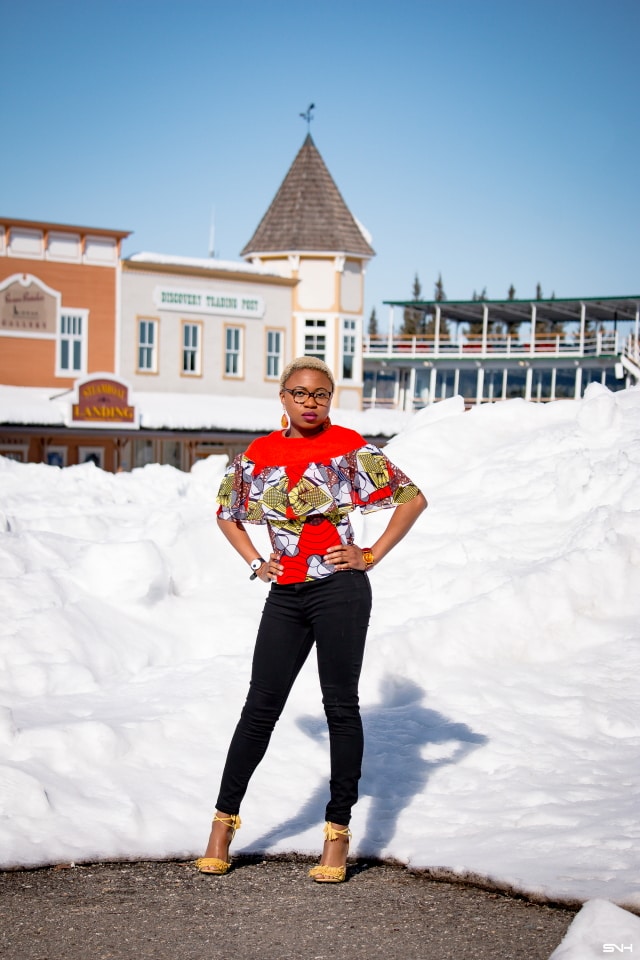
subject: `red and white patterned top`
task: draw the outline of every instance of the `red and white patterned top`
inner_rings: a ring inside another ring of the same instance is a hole
[[[374,445],[369,443],[356,431],[334,425],[313,438],[288,438],[279,430],[256,440],[229,465],[218,491],[219,514],[220,519],[267,525],[272,547],[286,570],[278,579],[278,584],[295,583],[325,577],[335,572],[335,566],[323,563],[323,556],[330,545],[354,543],[354,532],[348,515],[357,507],[365,512],[396,506],[413,499],[419,492],[415,484]]]

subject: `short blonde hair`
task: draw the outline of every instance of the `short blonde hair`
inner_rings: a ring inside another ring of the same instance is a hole
[[[319,358],[312,356],[303,356],[294,359],[284,369],[280,379],[280,388],[283,389],[290,376],[297,371],[307,369],[316,370],[324,374],[330,382],[332,386],[332,390],[335,389],[335,383],[333,375],[327,364]]]

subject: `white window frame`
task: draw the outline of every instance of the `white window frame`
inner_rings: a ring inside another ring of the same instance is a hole
[[[138,317],[136,329],[136,372],[142,374],[158,374],[158,353],[159,319],[151,317]],[[153,336],[150,341],[143,334],[148,332],[147,327],[153,331]],[[142,364],[142,350],[149,359],[148,363]]]
[[[201,376],[202,370],[202,322],[183,321],[182,326],[181,371],[181,375],[189,377]],[[195,334],[195,343],[194,341],[193,334]],[[188,362],[188,357],[191,362]]]
[[[304,355],[317,357],[325,362],[327,361],[328,339],[328,324],[326,318],[314,317],[316,318],[306,317],[304,323]]]
[[[265,353],[266,359],[265,378],[268,380],[279,380],[282,370],[283,351],[284,341],[284,330],[275,328],[268,328],[266,331],[266,340]]]
[[[343,318],[342,323],[341,348],[341,380],[350,382],[356,380],[356,374],[358,330],[358,324],[356,319],[352,318]],[[351,357],[351,371],[349,375],[345,371],[345,358]]]
[[[243,379],[244,375],[244,327],[240,325],[225,325],[224,332],[224,378],[233,379]],[[235,342],[230,342],[231,335]]]
[[[65,377],[75,377],[83,375],[87,372],[88,321],[89,313],[87,309],[74,309],[66,307],[60,310],[58,320],[58,327],[56,341],[56,376]],[[67,361],[63,365],[63,360]]]

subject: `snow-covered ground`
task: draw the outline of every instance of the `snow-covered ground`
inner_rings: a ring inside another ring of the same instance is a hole
[[[410,417],[385,450],[423,489],[431,503],[405,541],[373,571],[374,609],[361,690],[367,741],[361,800],[355,812],[353,854],[395,857],[411,865],[477,875],[537,896],[588,901],[553,960],[603,956],[603,945],[629,943],[630,931],[610,932],[612,904],[640,909],[640,389],[611,393],[593,384],[583,400],[535,405],[516,400],[465,411],[458,397]],[[226,748],[245,695],[254,634],[267,586],[254,580],[215,528],[215,495],[224,459],[202,460],[187,474],[153,464],[130,474],[109,475],[90,464],[65,469],[0,460],[0,867],[98,859],[189,857],[202,853]],[[243,827],[233,846],[237,850],[318,852],[327,787],[327,742],[313,658],[304,668],[242,809]],[[374,541],[385,514],[356,519],[360,544]],[[627,911],[619,913],[635,932],[634,952],[640,952],[639,920]],[[579,946],[579,922],[596,944],[593,955]],[[256,530],[257,546],[267,550],[264,530]]]

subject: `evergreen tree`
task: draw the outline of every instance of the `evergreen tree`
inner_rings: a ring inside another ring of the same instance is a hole
[[[439,334],[439,341],[449,341],[451,338],[448,321],[441,314]],[[425,326],[425,335],[430,338],[435,339],[435,313],[429,316]]]
[[[431,314],[423,316],[421,332],[428,338],[435,339],[436,325],[435,312]],[[441,273],[439,273],[438,278],[434,285],[434,300],[439,303],[445,302],[447,298],[445,292]],[[441,315],[439,333],[439,341],[447,341],[451,339],[450,329],[447,320]]]
[[[439,341],[449,341],[451,338],[450,330],[448,322],[441,312],[439,334]],[[429,315],[426,323],[424,333],[428,338],[435,339],[435,324],[436,319],[435,314]]]
[[[493,341],[506,339],[511,326],[500,320],[494,320],[489,316],[487,331],[487,339]],[[481,340],[483,332],[483,320],[469,322],[466,331],[467,336],[472,340]],[[472,296],[472,302],[485,302],[489,300],[486,285],[479,294],[474,290]],[[514,299],[515,295],[515,289],[512,284],[509,290],[509,299]]]
[[[536,340],[547,339],[550,341],[554,340],[559,334],[562,341],[565,336],[565,323],[560,320],[556,320],[546,319],[538,316],[536,319]],[[536,287],[536,299],[539,300],[543,299],[541,284],[539,282]],[[555,299],[555,292],[552,292],[550,299]]]
[[[425,324],[424,311],[416,308],[406,307],[403,314],[403,324],[400,332],[402,335],[413,336],[424,332]],[[417,303],[420,302],[422,290],[417,272],[414,279],[412,294],[412,300]]]
[[[515,321],[512,321],[506,324],[506,331],[507,335],[517,339],[518,330],[521,323],[520,319]],[[507,299],[513,302],[516,298],[516,290],[513,284],[511,284],[507,293]]]
[[[376,310],[373,306],[370,316],[368,324],[368,334],[373,337],[376,337],[378,333],[378,323],[377,319]]]
[[[466,332],[469,339],[478,340],[482,339],[483,327],[483,322],[481,321],[473,321],[469,323]],[[486,285],[479,294],[474,288],[471,298],[473,302],[483,302],[488,300]],[[492,334],[493,323],[490,319],[488,327],[488,338],[492,339]]]

